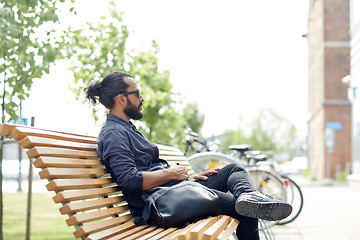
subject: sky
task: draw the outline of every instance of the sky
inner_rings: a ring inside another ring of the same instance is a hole
[[[308,52],[307,40],[301,36],[306,34],[309,0],[254,0],[250,1],[240,0],[151,0],[128,0],[119,2],[118,6],[124,13],[123,19],[131,33],[128,42],[131,48],[147,48],[155,39],[160,47],[159,61],[161,69],[170,70],[170,79],[175,91],[179,92],[185,101],[197,103],[201,113],[205,115],[205,122],[201,132],[205,137],[220,134],[227,129],[237,129],[242,121],[249,122],[258,116],[261,109],[270,108],[293,123],[301,133],[306,133],[308,115],[307,106],[308,68],[307,64]],[[62,62],[52,69],[50,74],[34,82],[30,98],[23,103],[23,117],[35,116],[35,125],[39,127],[95,135],[99,130],[89,115],[89,107],[74,100],[75,96],[68,88],[68,84],[73,80],[72,72],[68,71],[66,62]],[[108,13],[108,6],[103,1],[89,0],[77,0],[75,8],[79,14],[75,17],[66,17],[62,25],[82,26],[86,21],[96,22],[100,16]]]

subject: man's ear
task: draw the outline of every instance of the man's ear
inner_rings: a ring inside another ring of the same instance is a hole
[[[116,103],[120,101],[120,95],[118,95],[114,98],[115,102]]]
[[[127,103],[125,99],[127,97],[121,94],[120,93],[117,97],[117,102],[118,100],[121,105],[126,105],[126,103]]]

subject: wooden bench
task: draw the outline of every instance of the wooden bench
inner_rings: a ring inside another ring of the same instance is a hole
[[[48,179],[47,190],[56,192],[53,198],[55,203],[61,203],[60,212],[69,216],[66,220],[67,226],[73,226],[77,229],[73,233],[76,238],[92,240],[109,239],[113,240],[118,239],[228,239],[237,227],[238,221],[227,216],[210,217],[189,225],[184,228],[170,228],[166,229],[150,226],[136,226],[121,192],[108,173],[96,153],[96,137],[87,136],[8,124],[1,124],[0,129],[0,135],[10,137],[18,141],[23,148],[28,149],[27,154],[33,161],[34,166],[42,169],[39,174],[42,179]],[[191,167],[181,151],[175,148],[162,145],[158,145],[161,158],[170,162],[175,161],[185,166],[192,172]]]

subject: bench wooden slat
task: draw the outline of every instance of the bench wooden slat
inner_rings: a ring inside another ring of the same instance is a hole
[[[113,237],[108,238],[108,240],[114,240],[123,239],[129,236],[133,236],[131,235],[138,233],[136,232],[142,231],[150,226],[148,225],[142,225],[144,226],[139,226],[131,229],[127,231],[117,235]]]
[[[62,215],[63,214],[70,214],[89,210],[94,209],[110,206],[117,203],[125,201],[123,197],[118,196],[116,197],[102,198],[98,199],[85,201],[75,202],[71,202],[64,205],[59,209]]]
[[[103,238],[108,239],[108,237],[102,232],[98,232],[101,231],[111,229],[111,228],[116,226],[123,229],[126,231],[135,227],[136,226],[130,227],[126,227],[124,223],[130,220],[131,221],[133,225],[135,225],[131,219],[132,219],[132,217],[130,213],[129,213],[122,216],[114,218],[107,219],[100,221],[96,221],[91,223],[87,223],[87,224],[80,227],[75,231],[74,232],[74,236],[77,238],[83,237],[88,235],[91,234],[99,233],[100,236],[106,236]]]
[[[160,233],[148,239],[148,240],[152,240],[163,239],[167,236],[168,236],[177,230],[179,229],[176,228],[170,228],[166,229]]]
[[[231,218],[228,216],[222,216],[216,223],[204,232],[203,237],[202,239],[207,240],[212,240],[216,239],[219,235],[225,228],[230,221]]]
[[[119,234],[124,232],[128,230],[136,227],[135,223],[133,221],[129,221],[129,222],[124,223],[108,229],[104,230],[104,231],[91,234],[85,239],[90,240],[100,240],[107,239],[110,237],[114,236],[115,234]]]
[[[88,168],[84,169],[76,168],[46,168],[39,172],[40,177],[43,179],[65,178],[93,178],[101,176],[107,173],[105,169],[97,168]]]
[[[184,156],[182,152],[180,151],[171,151],[163,150],[159,150],[159,154],[162,156]]]
[[[75,158],[94,159],[98,159],[98,155],[97,155],[96,151],[89,151],[75,150],[71,149],[57,148],[44,147],[38,146],[40,147],[34,147],[30,149],[27,153],[28,157],[31,158],[36,158],[42,156],[46,156]]]
[[[71,216],[66,220],[68,226],[76,225],[92,221],[109,217],[118,215],[119,214],[125,211],[127,211],[130,209],[126,206],[117,206],[119,207],[115,207],[104,209],[102,209],[95,211],[83,213],[78,213]]]
[[[225,240],[229,239],[229,237],[233,234],[237,227],[239,223],[239,221],[235,219],[231,219],[230,224],[228,225],[226,230],[222,232],[218,238],[218,240]]]
[[[153,226],[150,226],[148,227],[143,230],[133,234],[123,239],[124,240],[136,240],[147,234],[152,232],[157,229],[157,228]]]
[[[32,128],[31,127],[17,126],[12,130],[10,135],[12,138],[16,140],[20,140],[28,136],[33,136],[44,137],[52,139],[69,140],[69,141],[80,142],[96,144],[96,137],[87,136],[83,135],[73,134],[66,133],[54,131]]]
[[[31,148],[37,146],[54,147],[65,148],[81,150],[95,150],[97,145],[92,143],[88,143],[74,142],[56,139],[51,139],[42,137],[32,136],[28,136],[19,141],[19,144],[24,148],[30,149]]]
[[[199,224],[194,228],[190,231],[190,239],[201,239],[203,234],[205,231],[206,230],[217,221],[217,217],[211,217],[204,220],[204,221]]]
[[[164,239],[173,239],[186,240],[190,239],[190,233],[192,229],[193,229],[204,221],[206,219],[202,219],[195,223],[189,225],[182,229],[179,229],[172,234],[170,235],[166,238]]]
[[[95,179],[54,179],[49,182],[46,186],[49,191],[57,191],[78,189],[95,188],[96,188],[108,185],[114,183],[114,181],[110,178],[97,178]]]
[[[111,194],[119,191],[118,186],[113,186],[115,187],[98,188],[79,190],[63,191],[56,194],[53,198],[54,202],[57,203],[63,203],[76,200],[83,200],[96,197],[100,197],[107,196],[107,194]]]
[[[136,239],[139,240],[146,240],[152,237],[156,236],[166,230],[163,228],[157,228],[152,231]]]
[[[11,133],[18,127],[17,131],[21,132],[25,135],[22,136],[36,135],[36,136],[40,134],[36,134],[37,133],[41,133],[45,136],[49,138],[53,138],[52,135],[57,134],[63,134],[64,136],[68,136],[71,138],[78,138],[80,139],[85,138],[91,143],[96,143],[96,141],[97,137],[80,134],[66,132],[53,130],[46,129],[42,129],[34,127],[23,125],[17,124],[3,123],[5,124],[0,124],[0,136],[4,136],[11,137]],[[23,137],[19,137],[19,139],[13,139],[18,140],[25,138]],[[14,133],[14,135],[18,134],[20,133]],[[64,139],[69,139],[65,137],[64,137]],[[36,133],[35,134],[31,134],[31,133]]]
[[[159,150],[161,150],[174,151],[178,152],[180,151],[179,149],[174,147],[161,144],[156,144]]]
[[[177,161],[182,162],[186,163],[184,162],[188,163],[187,158],[184,156],[163,156],[162,154],[162,159],[166,160],[167,161]]]
[[[167,160],[170,165],[176,164],[180,164],[181,165],[187,167],[188,170],[191,170],[192,169],[189,163],[186,162],[176,161]]]
[[[19,127],[23,125],[11,124],[1,124],[0,127],[0,136],[5,136],[9,137],[10,136],[12,131],[16,128],[15,127],[19,126]]]
[[[97,159],[82,159],[66,158],[56,157],[43,156],[36,158],[34,162],[33,163],[35,167],[40,168],[52,167],[69,168],[89,168],[102,165],[102,164],[101,160]]]

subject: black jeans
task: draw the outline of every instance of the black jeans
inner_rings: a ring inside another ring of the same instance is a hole
[[[245,169],[235,164],[229,164],[219,170],[217,174],[213,174],[208,176],[208,180],[199,180],[198,182],[207,187],[213,190],[218,196],[220,200],[220,206],[221,214],[227,215],[232,217],[240,221],[236,231],[237,238],[243,240],[259,240],[258,224],[258,220],[254,218],[245,217],[238,214],[235,209],[235,203],[238,197],[241,193],[255,191],[251,184],[251,180],[249,175]]]

